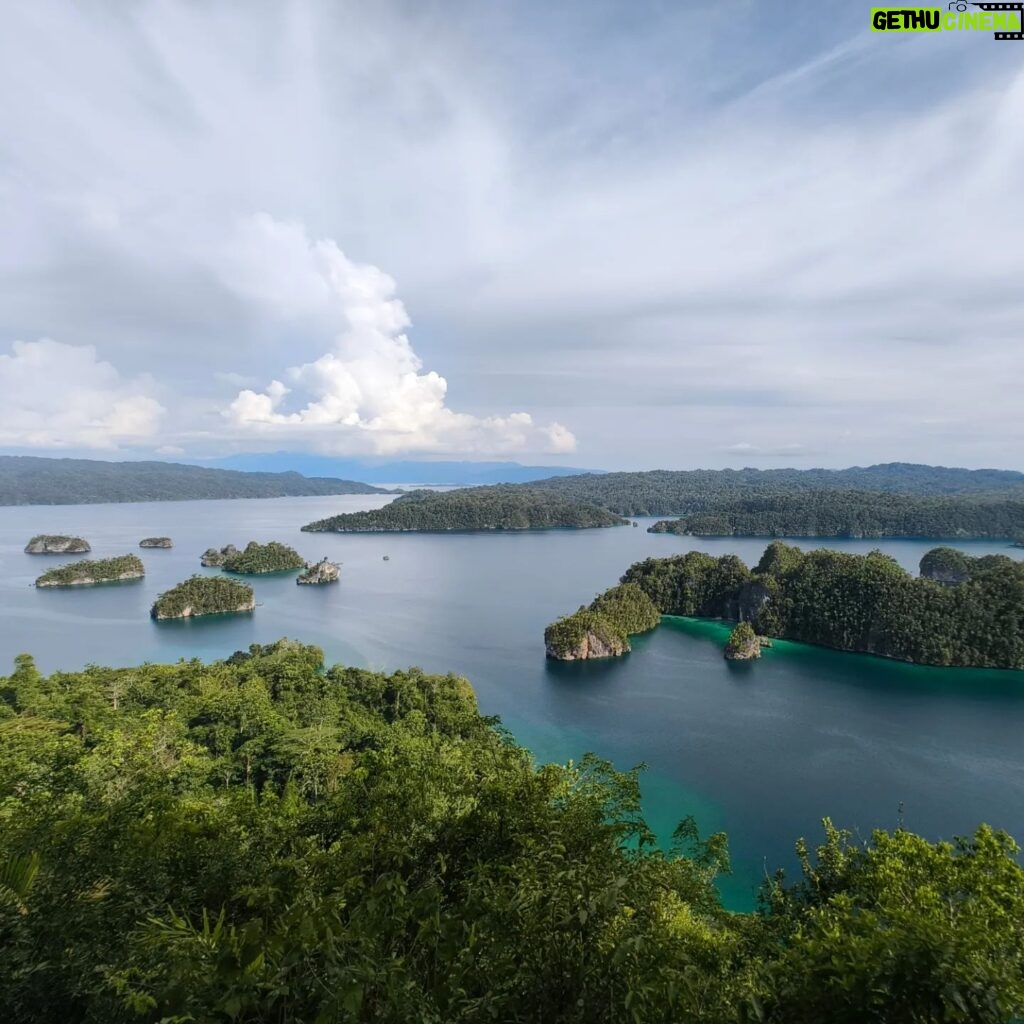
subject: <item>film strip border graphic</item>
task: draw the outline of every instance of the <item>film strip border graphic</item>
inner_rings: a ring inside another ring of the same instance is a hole
[[[978,2],[973,2],[969,5],[987,12],[1005,12],[1014,11],[1018,13],[1022,29],[1024,29],[1024,2],[1004,2],[1000,3]],[[1024,31],[994,31],[995,40],[1024,40]]]

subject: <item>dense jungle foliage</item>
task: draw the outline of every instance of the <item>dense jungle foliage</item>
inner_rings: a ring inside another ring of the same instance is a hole
[[[421,490],[409,492],[381,509],[339,515],[303,526],[304,531],[371,532],[513,530],[605,527],[623,525],[625,521],[603,508],[532,489],[526,486],[501,485],[460,489],[444,492]]]
[[[557,620],[546,627],[544,635],[545,649],[548,657],[563,660],[574,660],[582,658],[609,657],[629,652],[631,648],[626,632],[605,616],[586,607],[581,607],[578,611]]]
[[[647,594],[635,584],[622,583],[611,588],[600,595],[591,603],[590,608],[610,620],[627,635],[634,635],[646,632],[656,627],[660,621],[660,613]]]
[[[926,578],[948,583],[960,583],[981,572],[1014,565],[1016,560],[1004,555],[971,556],[957,549],[940,547],[927,552],[922,558],[919,564],[920,575]]]
[[[321,495],[389,493],[383,489],[354,481],[305,477],[297,473],[244,472],[162,462],[118,462],[26,456],[0,456],[0,505],[71,504],[164,501]]]
[[[545,631],[545,646],[549,657],[568,660],[580,656],[581,645],[585,640],[589,648],[596,643],[597,649],[605,651],[607,656],[627,653],[631,648],[627,637],[651,630],[660,623],[660,614],[653,602],[641,588],[631,583],[622,583],[602,593],[588,606],[549,625]]]
[[[253,589],[247,585],[231,578],[194,575],[158,597],[151,610],[151,616],[158,619],[199,616],[252,610],[255,606]]]
[[[1024,669],[1024,564],[1001,556],[973,560],[969,577],[953,586],[909,575],[894,559],[877,551],[861,556],[822,549],[806,553],[777,541],[770,544],[753,572],[733,554],[716,558],[698,551],[665,559],[648,559],[632,566],[621,580],[643,588],[662,614],[748,620],[759,634],[931,665]]]
[[[273,541],[263,545],[251,540],[243,550],[227,554],[222,563],[224,570],[241,574],[258,574],[306,568],[306,561],[292,547]]]
[[[410,670],[387,676],[339,665],[324,671],[320,650],[283,640],[207,666],[195,661],[40,676],[27,654],[0,684],[0,999],[6,1024],[225,1024],[410,1024],[620,1024],[719,1024],[1003,1023],[1024,1010],[1024,877],[1011,839],[982,825],[971,839],[935,845],[901,829],[858,844],[826,822],[824,842],[813,854],[799,843],[800,877],[766,882],[758,913],[724,913],[713,880],[729,866],[724,836],[701,839],[690,819],[680,825],[675,849],[659,851],[640,813],[637,772],[621,774],[591,756],[579,764],[539,766],[478,710],[467,681]]]
[[[130,554],[101,560],[80,560],[47,571],[35,580],[36,587],[82,585],[129,578],[139,578],[145,575],[144,564],[138,556]]]
[[[970,470],[897,463],[839,470],[758,469],[626,472],[553,478],[529,484],[529,488],[544,490],[570,499],[599,505],[623,515],[687,516],[712,511],[718,503],[738,500],[780,498],[805,492],[839,490],[927,496],[956,496],[1024,501],[1024,473],[995,470]],[[881,506],[888,498],[875,500]]]
[[[856,491],[805,491],[794,494],[756,496],[708,502],[704,511],[678,520],[660,521],[649,528],[649,532],[704,536],[824,537],[861,538],[903,537],[1009,539],[1024,529],[1024,501],[957,496],[917,496]]]

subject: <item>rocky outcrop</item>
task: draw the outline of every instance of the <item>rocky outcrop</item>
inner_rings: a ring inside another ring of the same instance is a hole
[[[318,563],[307,563],[306,568],[296,579],[296,583],[302,585],[316,585],[333,583],[338,581],[340,577],[340,568],[338,564],[331,561],[326,556]]]
[[[89,543],[82,538],[62,535],[37,535],[32,538],[24,549],[26,553],[35,554],[52,554],[83,553],[91,551]]]
[[[546,643],[546,657],[557,660],[570,661],[600,659],[619,656],[630,651],[629,642],[593,631],[588,630],[579,637],[572,646],[566,647]]]
[[[607,658],[619,656],[631,650],[626,634],[604,615],[591,609],[581,608],[578,612],[552,623],[545,631],[545,647],[547,657],[555,660],[572,661]]]
[[[173,547],[173,542],[171,538],[167,537],[149,537],[140,541],[139,548],[150,548],[169,549]]]
[[[725,603],[724,618],[734,621],[747,621],[756,622],[763,611],[771,600],[771,592],[767,586],[759,580],[751,580],[741,585],[734,598],[728,599]]]
[[[201,555],[201,565],[204,567],[219,567],[223,566],[226,560],[231,557],[239,554],[238,548],[231,543],[221,549],[209,548]]]
[[[724,655],[727,660],[753,660],[761,657],[762,642],[748,622],[741,622],[732,632],[726,644]]]

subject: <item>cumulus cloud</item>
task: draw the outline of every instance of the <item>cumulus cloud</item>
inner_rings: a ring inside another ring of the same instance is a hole
[[[437,371],[425,371],[404,330],[412,324],[391,277],[377,267],[351,261],[332,239],[310,240],[303,225],[260,214],[245,220],[222,256],[223,281],[252,302],[261,304],[282,323],[324,333],[332,347],[315,360],[286,369],[287,384],[275,378],[261,392],[245,387],[223,412],[234,426],[267,435],[306,438],[333,452],[465,452],[469,453],[570,452],[577,446],[574,434],[558,422],[539,426],[527,412],[482,417],[452,410],[446,405],[448,382]]]
[[[14,447],[75,448],[108,449],[122,444],[144,442],[157,435],[165,409],[151,394],[153,382],[146,376],[126,380],[113,365],[100,359],[92,345],[74,346],[45,338],[37,341],[14,341],[10,354],[0,355],[0,443]]]

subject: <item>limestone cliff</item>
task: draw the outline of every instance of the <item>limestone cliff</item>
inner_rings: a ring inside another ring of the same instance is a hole
[[[615,657],[628,652],[631,648],[626,635],[602,614],[585,608],[550,625],[545,629],[545,646],[547,657],[557,660],[572,661]]]

